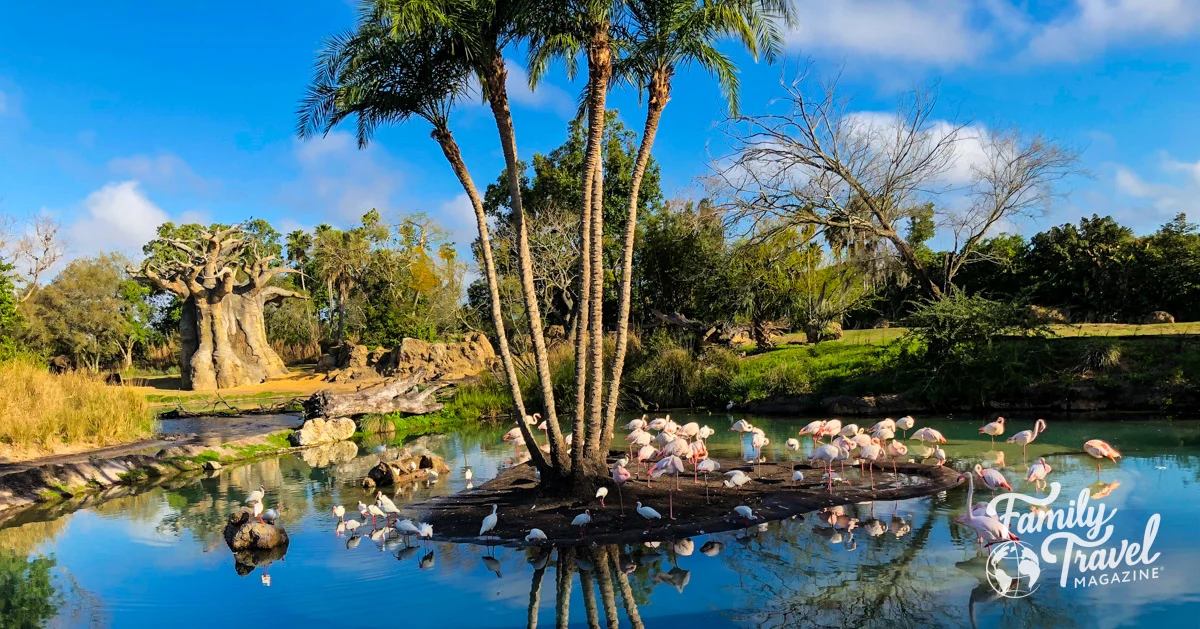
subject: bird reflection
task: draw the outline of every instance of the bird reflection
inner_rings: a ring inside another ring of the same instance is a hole
[[[487,555],[481,556],[481,558],[487,569],[496,574],[497,578],[502,578],[501,565],[499,561],[494,557]]]
[[[1101,499],[1106,497],[1113,493],[1121,484],[1119,481],[1114,481],[1108,483],[1100,482],[1094,483],[1089,487],[1090,493],[1090,497],[1093,499]]]

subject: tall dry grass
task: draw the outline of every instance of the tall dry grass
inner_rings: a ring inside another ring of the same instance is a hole
[[[0,364],[0,443],[21,447],[37,447],[50,448],[62,444],[83,444],[106,445],[130,441],[149,436],[153,430],[154,420],[147,401],[142,395],[129,388],[105,385],[101,378],[82,372],[55,375],[33,360],[20,358]]]

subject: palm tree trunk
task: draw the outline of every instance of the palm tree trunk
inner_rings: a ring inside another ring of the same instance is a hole
[[[589,151],[584,165],[596,170],[592,180],[592,247],[591,251],[592,279],[589,319],[591,388],[589,399],[588,434],[585,444],[589,451],[595,453],[601,432],[603,409],[603,227],[604,216],[602,155],[605,120],[607,89],[612,69],[611,49],[608,34],[608,24],[606,20],[594,28],[588,48],[589,76],[591,80],[590,94]]]
[[[643,136],[632,174],[630,196],[624,237],[616,341],[600,443],[597,444],[599,453],[606,453],[611,440],[619,398],[619,394],[628,339],[628,324],[630,315],[633,256],[635,243],[640,186],[646,170],[661,116],[670,95],[670,79],[668,74],[656,72],[650,81],[648,107]]]
[[[587,370],[589,345],[587,328],[590,306],[591,280],[591,226],[592,204],[591,188],[593,183],[594,171],[586,166],[586,156],[591,154],[590,136],[586,150],[580,226],[581,242],[579,291],[580,299],[575,325],[575,371],[576,387],[575,414],[573,424],[572,468],[578,474],[582,473],[582,462],[586,453],[585,442],[585,424],[588,408]]]
[[[536,466],[544,471],[550,469],[524,418],[526,411],[503,320],[498,284],[486,215],[481,200],[454,138],[449,129],[437,128],[432,134],[442,149],[472,204],[475,213],[480,240],[480,246],[491,303],[492,321],[496,331],[499,350],[516,412],[516,423],[520,427],[523,438]]]
[[[520,175],[514,130],[506,89],[507,72],[502,52],[497,48],[490,63],[484,67],[489,103],[496,122],[505,160],[512,208],[517,227],[518,243],[518,261],[523,295],[528,317],[535,360],[544,400],[553,468],[564,476],[569,469],[569,461],[566,456],[564,443],[556,414],[553,387],[539,304],[534,284],[528,234],[523,211],[520,186]]]

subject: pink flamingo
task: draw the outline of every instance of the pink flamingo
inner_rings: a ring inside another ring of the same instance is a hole
[[[1121,458],[1121,454],[1116,449],[1106,442],[1098,439],[1094,439],[1085,442],[1084,449],[1087,453],[1098,460],[1097,469],[1099,475],[1101,471],[1101,463],[1104,458],[1109,458],[1115,463],[1117,458]]]
[[[974,477],[969,471],[958,476],[959,483],[965,479],[970,483],[967,496],[967,512],[958,520],[973,530],[981,541],[987,546],[1004,541],[1015,541],[1019,540],[998,518],[985,513],[980,516],[973,508]]]
[[[621,517],[624,517],[623,504],[622,485],[629,481],[631,477],[630,471],[618,464],[613,467],[612,472],[612,478],[617,487],[618,491],[621,513]]]
[[[646,445],[638,450],[636,458],[637,463],[641,466],[644,467],[645,462],[655,457],[658,452],[652,445]],[[649,478],[647,483],[649,486]]]
[[[979,429],[979,434],[988,434],[991,438],[992,444],[994,448],[995,437],[1002,435],[1005,429],[1005,417],[997,417],[996,420],[985,425]]]
[[[976,464],[974,471],[984,483],[991,491],[1002,488],[1011,491],[1012,487],[1004,476],[1000,471],[991,468],[985,469],[980,464]]]
[[[1026,463],[1026,453],[1027,445],[1035,440],[1040,433],[1046,430],[1046,423],[1044,419],[1036,419],[1034,430],[1024,430],[1015,434],[1006,441],[1009,443],[1016,443],[1022,445],[1023,455],[1023,463]]]
[[[648,474],[652,477],[657,478],[664,474],[668,474],[674,478],[676,485],[678,484],[678,475],[685,471],[684,464],[680,457],[672,455],[663,458],[655,464]],[[669,486],[668,490],[669,500],[669,519],[673,520],[677,519],[673,515],[673,491]]]

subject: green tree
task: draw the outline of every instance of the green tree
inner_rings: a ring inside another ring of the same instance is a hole
[[[1030,269],[1034,303],[1064,307],[1080,320],[1107,321],[1126,318],[1142,310],[1142,306],[1130,304],[1127,300],[1134,292],[1129,282],[1136,253],[1136,240],[1131,229],[1120,225],[1112,217],[1082,217],[1077,225],[1065,224],[1037,234],[1031,238],[1027,264]]]
[[[27,558],[10,550],[0,548],[0,625],[12,628],[30,628],[41,627],[54,618],[61,603],[61,597],[54,588],[50,574],[55,565],[54,559],[45,557]]]
[[[719,215],[706,199],[696,203],[669,203],[661,208],[652,208],[643,224],[635,261],[635,311],[644,318],[654,311],[668,313],[677,312],[699,320],[712,321],[727,318],[731,287],[728,276],[729,257],[724,228]]]

